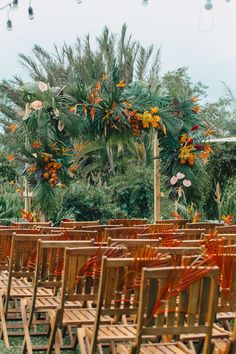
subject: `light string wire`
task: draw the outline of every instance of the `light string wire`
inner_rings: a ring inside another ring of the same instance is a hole
[[[16,8],[17,8],[18,4],[18,0],[14,0],[10,1],[4,5],[0,7],[0,12],[8,8],[9,10],[7,14],[7,18],[6,25],[8,30],[12,30],[12,23],[13,13]],[[28,16],[31,21],[34,17],[34,12],[32,6],[32,0],[29,0],[28,11]]]

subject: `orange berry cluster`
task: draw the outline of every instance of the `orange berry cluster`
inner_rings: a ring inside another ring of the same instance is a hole
[[[45,162],[44,169],[43,178],[46,180],[48,180],[51,186],[55,186],[58,182],[58,170],[61,169],[62,165],[61,163],[56,162],[53,158],[49,157],[44,157],[43,161]]]

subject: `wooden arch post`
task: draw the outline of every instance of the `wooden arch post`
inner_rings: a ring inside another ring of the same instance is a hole
[[[160,149],[159,145],[158,132],[155,132],[154,135],[154,223],[160,220],[161,216],[160,209],[160,199],[161,195],[160,188],[160,157]]]

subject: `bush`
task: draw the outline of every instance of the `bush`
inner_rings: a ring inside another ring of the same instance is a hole
[[[86,221],[91,220],[99,220],[103,223],[107,222],[108,219],[113,218],[125,217],[127,215],[122,212],[115,202],[112,201],[112,193],[111,189],[106,187],[86,185],[85,183],[82,182],[78,183],[74,183],[67,189],[62,202],[63,204],[63,211],[69,211],[73,213],[76,220]]]
[[[116,176],[110,179],[109,185],[112,190],[113,200],[126,215],[131,218],[133,217],[148,218],[152,218],[153,210],[153,175],[151,169],[147,169],[142,165],[131,165],[124,173],[124,174]]]

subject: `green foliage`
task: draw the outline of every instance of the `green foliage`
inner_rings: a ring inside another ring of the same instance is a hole
[[[1,184],[0,193],[0,223],[2,219],[15,219],[20,218],[21,214],[20,210],[23,209],[23,201],[16,192],[16,188],[15,184],[11,184],[7,182]]]
[[[118,175],[111,179],[110,178],[109,185],[113,191],[113,201],[126,213],[128,217],[141,217],[152,218],[153,210],[153,181],[152,170],[144,168],[143,164],[132,164],[122,175]]]
[[[207,171],[209,176],[210,182],[208,187],[205,192],[205,194],[202,199],[202,206],[205,211],[208,218],[212,219],[216,219],[218,216],[218,212],[217,205],[215,201],[215,192],[216,184],[218,183],[220,184],[221,192],[225,199],[224,204],[227,204],[224,194],[224,190],[227,186],[228,180],[234,177],[236,173],[236,146],[229,144],[219,145],[213,146],[213,153],[210,158],[207,167]]]
[[[125,217],[126,215],[117,205],[112,198],[112,192],[110,188],[87,185],[81,182],[75,183],[70,186],[64,195],[62,207],[63,207],[62,211],[69,211],[74,214],[76,220],[100,220],[105,223],[109,218]]]
[[[229,178],[224,189],[222,201],[222,214],[227,215],[231,214],[235,216],[233,217],[236,217],[236,181],[235,177]]]

